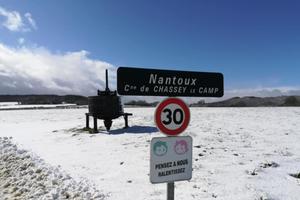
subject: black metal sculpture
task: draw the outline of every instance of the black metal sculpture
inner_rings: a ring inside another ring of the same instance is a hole
[[[104,120],[104,124],[107,130],[109,131],[111,127],[112,123],[112,120],[117,118],[121,116],[123,116],[125,121],[125,128],[129,127],[128,126],[128,116],[133,115],[130,113],[124,113],[122,104],[120,96],[118,96],[116,91],[110,91],[109,87],[108,86],[108,72],[106,69],[106,87],[104,91],[102,91],[98,90],[98,95],[96,96],[89,96],[88,99],[88,108],[89,112],[87,113],[86,114],[86,128],[89,128],[89,116],[92,116],[94,119],[94,130],[93,132],[97,133],[98,131],[97,123],[97,119],[101,119]]]

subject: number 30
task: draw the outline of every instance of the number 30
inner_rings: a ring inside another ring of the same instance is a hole
[[[168,108],[167,108],[163,110],[163,113],[167,113],[166,118],[168,119],[166,120],[162,120],[163,124],[168,125],[172,123],[173,120],[174,122],[174,123],[178,125],[182,123],[183,121],[183,116],[184,114],[182,110],[177,108],[178,109],[175,109],[173,113],[171,112],[173,111]],[[177,113],[179,113],[179,117],[177,119]]]

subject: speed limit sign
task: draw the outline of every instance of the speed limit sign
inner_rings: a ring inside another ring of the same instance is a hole
[[[160,103],[156,109],[155,116],[155,121],[158,128],[161,132],[169,136],[174,136],[178,135],[184,131],[187,127],[189,123],[190,119],[190,111],[188,106],[181,99],[172,97],[166,99]]]

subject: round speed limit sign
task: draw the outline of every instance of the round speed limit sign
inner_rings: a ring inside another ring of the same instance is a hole
[[[169,136],[174,136],[178,135],[184,131],[187,127],[189,123],[190,119],[190,111],[188,106],[180,99],[171,97],[166,99],[160,103],[156,109],[155,116],[155,121],[158,128],[161,132]]]

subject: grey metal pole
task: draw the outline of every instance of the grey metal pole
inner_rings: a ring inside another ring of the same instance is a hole
[[[174,182],[169,182],[171,183],[167,183],[167,200],[174,200],[174,186],[175,188]]]
[[[106,87],[105,91],[108,92],[109,91],[108,82],[108,70],[106,68]]]
[[[89,116],[87,112],[86,115],[86,129],[89,129]]]
[[[94,116],[94,131],[92,132],[97,133],[98,133],[97,119],[98,118]]]
[[[125,124],[125,128],[128,128],[128,115],[125,114],[124,116]]]
[[[169,182],[171,183],[167,183],[167,200],[174,200],[174,199],[175,193],[174,195],[175,191],[175,186],[174,182]],[[169,136],[167,137],[171,137],[173,136]],[[171,97],[169,96],[168,96],[169,98]]]

